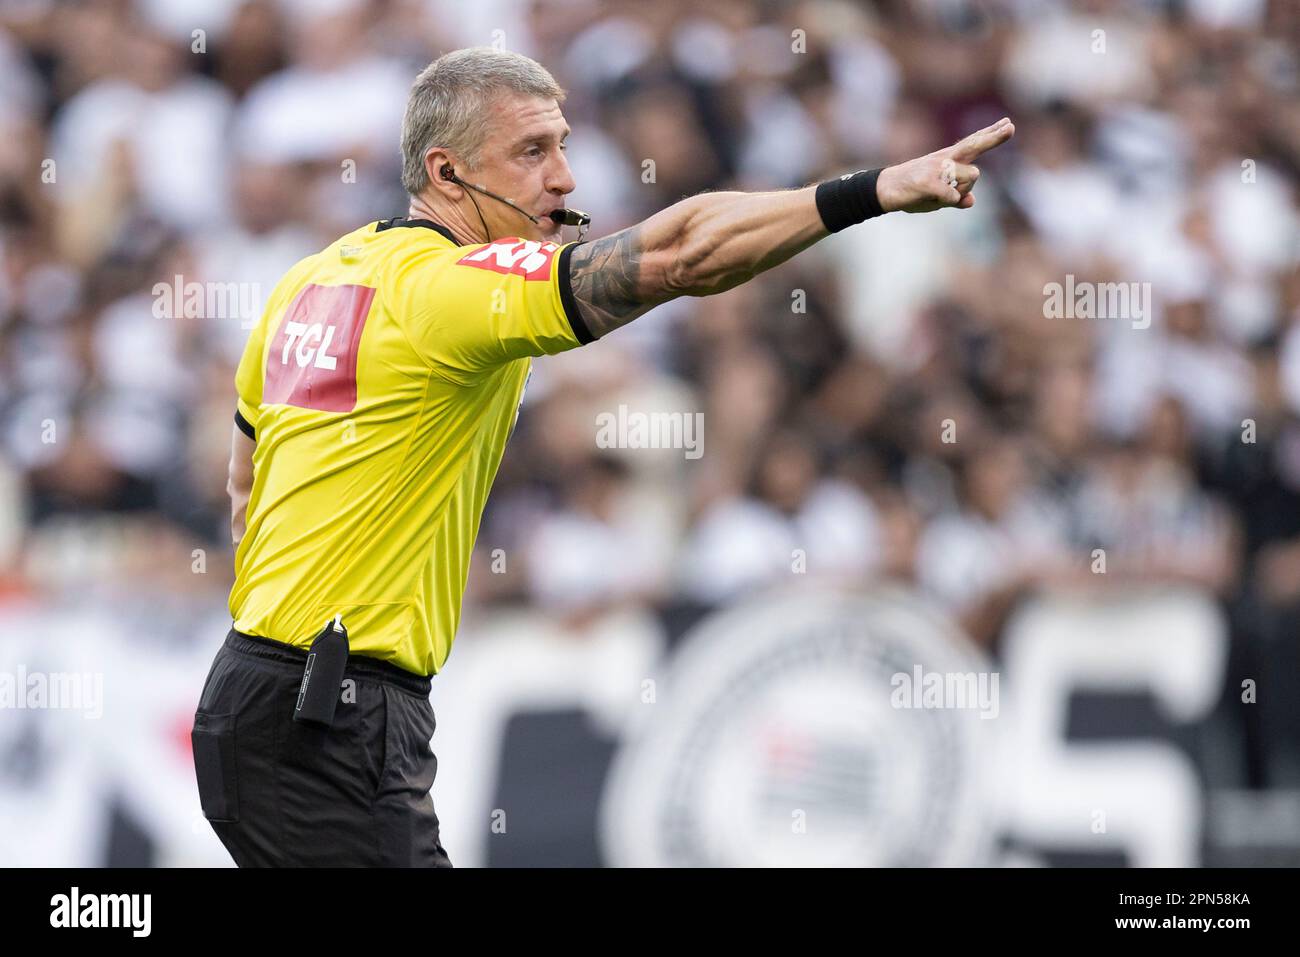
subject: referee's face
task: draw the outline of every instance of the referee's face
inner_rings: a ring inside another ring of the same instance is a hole
[[[575,183],[566,158],[564,141],[570,132],[556,99],[510,93],[498,96],[490,112],[489,131],[481,153],[480,167],[473,172],[482,185],[510,199],[541,220],[536,225],[505,204],[479,201],[479,207],[494,237],[513,235],[536,240],[562,241],[561,227],[545,214],[565,205],[565,197],[575,189]]]

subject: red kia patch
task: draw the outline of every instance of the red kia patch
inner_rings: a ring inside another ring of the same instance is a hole
[[[508,275],[519,275],[528,280],[549,280],[551,273],[551,264],[559,247],[556,243],[525,240],[512,237],[490,243],[467,254],[457,261],[458,265],[470,266]]]

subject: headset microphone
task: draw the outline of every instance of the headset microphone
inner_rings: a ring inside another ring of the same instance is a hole
[[[507,198],[499,195],[479,185],[467,182],[458,177],[450,165],[444,165],[441,170],[442,177],[463,187],[479,192],[510,206],[537,225],[541,219],[529,213]],[[577,210],[561,208],[545,214],[559,225],[579,226],[578,241],[581,241],[591,221],[590,214]],[[480,218],[484,225],[485,233],[489,235],[482,215],[479,210]]]

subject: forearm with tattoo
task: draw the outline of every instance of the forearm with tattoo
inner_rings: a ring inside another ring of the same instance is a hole
[[[779,264],[827,234],[816,209],[811,188],[777,193],[717,192],[687,198],[636,225],[605,238],[576,246],[570,258],[570,282],[575,302],[589,331],[597,338],[632,321],[656,305],[684,295],[707,296],[727,290]]]
[[[607,237],[575,246],[570,261],[570,281],[573,294],[589,332],[597,338],[631,321],[649,309],[654,303],[647,303],[648,290],[642,288],[641,279],[642,251],[640,226],[634,226]]]

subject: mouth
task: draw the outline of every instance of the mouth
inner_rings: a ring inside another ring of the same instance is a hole
[[[547,210],[539,216],[539,226],[544,235],[550,236],[559,235],[561,232],[562,224],[552,219],[550,213],[554,210]]]

